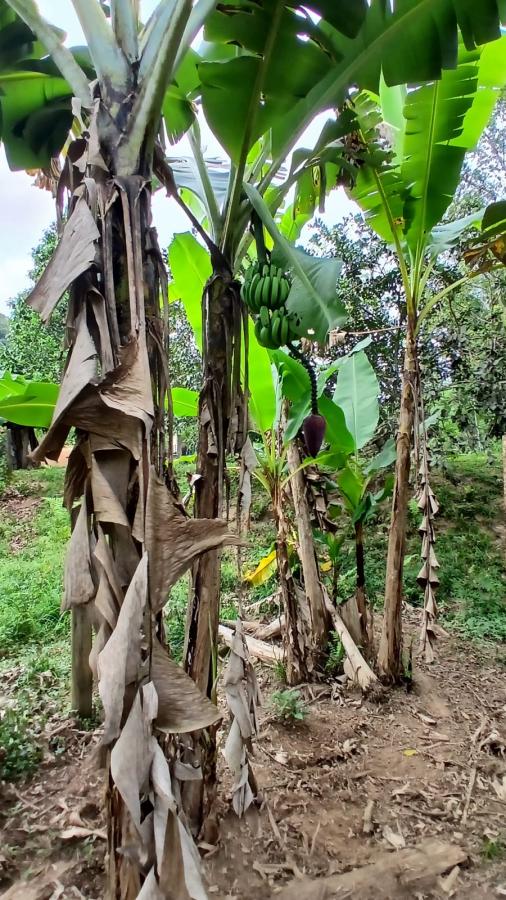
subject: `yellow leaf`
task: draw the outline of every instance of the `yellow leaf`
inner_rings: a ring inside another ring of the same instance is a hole
[[[244,580],[255,586],[265,583],[274,573],[277,567],[276,551],[274,550],[260,561],[255,570],[249,572],[244,575]]]
[[[407,748],[402,751],[404,756],[410,757],[415,755],[419,752],[415,749],[411,748]]]
[[[320,566],[321,571],[324,573],[329,572],[332,568],[332,563],[329,561],[324,561]]]

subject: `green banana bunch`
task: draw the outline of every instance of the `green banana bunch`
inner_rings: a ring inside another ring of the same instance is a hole
[[[285,346],[291,341],[298,339],[292,327],[292,319],[285,306],[279,308],[271,311],[267,306],[261,306],[255,326],[255,334],[258,341],[261,345],[269,349],[276,349],[280,347]]]
[[[290,291],[290,282],[284,273],[283,269],[270,264],[255,262],[248,270],[241,292],[242,298],[253,314],[258,314],[261,308],[265,307],[271,310],[276,310],[283,307]]]

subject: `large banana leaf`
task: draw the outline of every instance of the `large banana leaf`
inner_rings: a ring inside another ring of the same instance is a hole
[[[420,247],[428,233],[442,218],[452,199],[459,182],[461,169],[466,151],[474,148],[489,118],[499,91],[506,82],[506,37],[479,50],[468,51],[461,43],[459,47],[458,65],[455,70],[445,71],[440,81],[418,87],[407,94],[404,112],[406,124],[401,171],[402,180],[409,190],[404,209],[404,231],[408,244],[413,250]]]
[[[13,375],[5,370],[0,373],[0,399],[14,395],[21,395],[26,391],[27,381],[23,376],[17,375]]]
[[[59,388],[56,384],[41,382],[25,382],[23,393],[18,392],[19,382],[18,380],[11,394],[0,393],[0,418],[17,425],[38,428],[48,428],[51,422]]]
[[[332,45],[332,55],[337,61],[317,83],[307,86],[307,90],[291,108],[284,118],[276,123],[275,150],[282,159],[288,148],[303,131],[317,112],[341,105],[351,84],[378,93],[382,71],[386,85],[394,85],[439,79],[443,70],[454,67],[457,61],[458,35],[457,24],[461,30],[465,46],[469,49],[500,37],[501,19],[504,12],[502,0],[487,0],[479,3],[472,0],[393,0],[387,3],[383,0],[372,0],[356,35],[351,40],[323,19],[319,27],[327,43]],[[287,57],[285,64],[289,67],[293,62]]]
[[[364,351],[360,351],[351,354],[339,368],[333,401],[343,410],[347,427],[353,437],[356,451],[361,449],[373,438],[379,419],[379,405],[378,401],[379,385],[376,375]]]
[[[11,169],[32,169],[46,166],[53,155],[58,154],[66,140],[73,118],[71,107],[72,90],[64,79],[51,74],[34,71],[19,71],[13,73],[0,75],[0,89],[2,121],[0,136],[4,144],[8,163]]]
[[[355,112],[362,135],[369,148],[369,155],[359,173],[356,186],[350,193],[364,210],[371,226],[384,239],[392,243],[395,234],[405,239],[412,251],[421,253],[428,243],[439,251],[449,246],[471,222],[464,221],[432,231],[446,212],[458,184],[465,153],[475,146],[489,118],[499,91],[506,81],[506,37],[482,47],[468,51],[461,41],[459,45],[457,68],[443,72],[441,80],[428,83],[407,91],[389,87],[382,81],[379,96],[364,91],[355,101]],[[389,155],[384,148],[384,121],[390,127],[393,150]]]
[[[317,113],[341,104],[352,84],[378,92],[382,69],[387,85],[409,83],[439,78],[442,70],[456,65],[458,25],[468,48],[499,37],[502,0],[487,0],[484,4],[461,0],[373,0],[369,3],[348,0],[345,4],[321,0],[302,4],[294,3],[279,16],[279,0],[263,0],[262,4],[248,0],[223,0],[205,23],[205,37],[210,45],[237,47],[236,57],[224,63],[222,51],[215,61],[200,66],[205,114],[214,132],[233,159],[237,159],[244,137],[249,130],[250,146],[258,136],[271,127],[274,156],[281,160]],[[252,89],[262,69],[262,91],[252,107]]]
[[[176,234],[169,247],[168,254],[169,264],[173,279],[169,289],[170,300],[180,300],[183,304],[189,322],[192,328],[197,346],[202,352],[202,296],[206,283],[212,272],[212,268],[209,255],[205,249],[190,232]]]
[[[180,387],[173,387],[171,391],[173,412],[174,416],[182,418],[191,417],[196,417],[198,414],[198,407],[199,395],[197,391]]]

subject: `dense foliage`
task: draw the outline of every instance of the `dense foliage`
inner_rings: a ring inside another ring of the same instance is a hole
[[[25,301],[28,291],[24,291],[11,302],[12,311],[9,320],[9,329],[4,343],[0,345],[0,370],[5,369],[33,380],[59,382],[65,360],[64,345],[65,322],[67,313],[67,305],[65,297],[58,304],[47,327],[42,324],[39,315],[28,307]],[[29,274],[33,284],[39,279],[54,251],[58,239],[55,226],[51,226],[43,235],[39,243],[32,252],[33,266]]]

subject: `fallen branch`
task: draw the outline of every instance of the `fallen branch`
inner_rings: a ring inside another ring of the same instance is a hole
[[[257,630],[262,627],[262,623],[259,619],[257,620],[243,620],[242,623],[243,632],[245,632],[248,634],[256,634]],[[224,620],[220,623],[228,627],[230,624],[230,620]]]
[[[466,793],[465,803],[461,819],[461,825],[465,825],[467,821],[470,804],[475,783],[477,774],[477,768],[475,764],[472,769],[470,775],[468,786]]]
[[[371,687],[379,684],[377,677],[366,661],[355,643],[342,619],[327,595],[325,599],[326,608],[331,618],[334,628],[340,639],[347,658],[345,665],[345,672],[351,680],[356,681],[363,691],[368,691]]]
[[[382,853],[375,862],[340,875],[335,875],[313,881],[295,880],[276,896],[276,900],[328,900],[335,897],[341,900],[348,898],[359,898],[363,900],[392,900],[414,895],[415,891],[427,891],[440,875],[467,861],[467,853],[459,847],[434,839],[429,839],[422,842],[416,847],[403,849],[395,852],[389,851]]]
[[[283,613],[274,620],[267,624],[260,626],[254,633],[254,637],[259,640],[268,640],[281,635],[284,628],[286,620]]]
[[[245,635],[245,640],[250,654],[266,664],[272,665],[283,661],[284,656],[282,648],[259,640],[249,635]],[[233,630],[223,625],[219,625],[218,635],[227,646],[231,647],[234,634]]]

